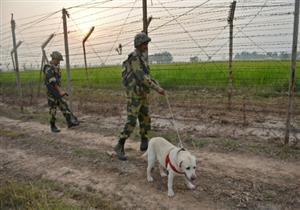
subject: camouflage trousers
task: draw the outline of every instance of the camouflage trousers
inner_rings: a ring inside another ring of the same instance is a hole
[[[56,99],[58,98],[51,97],[48,93],[48,103],[50,110],[49,108],[50,120],[51,125],[52,123],[54,124],[56,120],[56,116],[57,106],[60,109],[64,116],[67,122],[69,122],[71,119],[72,115],[73,115],[68,106],[67,102],[62,98]]]
[[[149,114],[149,105],[148,100],[145,96],[145,98],[129,98],[127,102],[127,120],[123,130],[120,135],[120,139],[124,140],[128,138],[133,131],[136,125],[138,119],[139,122],[141,139],[148,139],[147,133],[151,128],[151,120]]]

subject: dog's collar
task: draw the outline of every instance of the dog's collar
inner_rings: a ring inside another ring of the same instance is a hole
[[[176,169],[176,168],[172,163],[170,159],[169,155],[171,151],[170,151],[167,156],[165,160],[165,167],[167,168],[169,164],[171,168],[174,172],[175,172],[179,174],[186,174],[183,172],[181,172]],[[182,147],[177,153],[177,154],[181,151],[185,151],[184,147],[183,149]]]

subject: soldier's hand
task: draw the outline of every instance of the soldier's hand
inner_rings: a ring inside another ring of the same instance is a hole
[[[165,93],[166,94],[164,89],[161,88],[157,91],[160,95],[164,95],[165,97]]]
[[[68,96],[68,93],[64,92],[66,91],[61,91],[60,93],[61,97]]]

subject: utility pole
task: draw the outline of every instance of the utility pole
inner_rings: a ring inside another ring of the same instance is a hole
[[[236,1],[233,1],[230,6],[230,9],[228,19],[228,23],[230,27],[229,34],[229,68],[228,85],[227,91],[228,95],[228,109],[231,109],[231,105],[232,89],[233,85],[232,84],[233,79],[232,78],[232,66],[233,48],[233,24],[235,9],[236,5]]]
[[[45,48],[51,40],[55,35],[53,32],[41,46],[42,52],[42,58],[40,72],[39,77],[38,92],[37,96],[38,95],[39,97],[40,93],[41,79],[43,68],[45,64],[45,63],[49,63],[45,50]]]
[[[15,30],[16,26],[15,21],[13,18],[13,14],[11,14],[11,26],[13,42],[13,47],[15,58],[15,66],[16,78],[17,86],[19,94],[19,99],[21,112],[23,112],[23,102],[22,98],[23,96],[22,91],[20,78],[19,71],[19,66],[18,59],[17,48],[16,39]]]
[[[67,23],[67,17],[69,17],[69,15],[66,9],[63,8],[62,11],[63,24],[64,34],[65,53],[66,64],[67,82],[67,91],[70,98],[69,100],[70,104],[71,111],[73,109],[72,100],[72,95],[71,80],[70,69],[69,52],[68,38]]]
[[[293,37],[292,54],[291,63],[290,76],[289,87],[288,106],[287,117],[286,126],[286,130],[285,135],[284,144],[288,144],[289,142],[290,127],[292,112],[293,106],[293,102],[295,87],[295,74],[296,68],[297,48],[298,37],[299,21],[299,0],[295,0],[295,4],[294,21]]]
[[[94,30],[95,27],[93,26],[85,37],[82,42],[83,47],[84,59],[85,66],[86,76],[87,81],[89,81],[87,67],[86,52],[85,47],[85,43]]]

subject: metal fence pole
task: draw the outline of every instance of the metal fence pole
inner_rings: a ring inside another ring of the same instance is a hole
[[[233,86],[232,83],[233,79],[232,78],[232,66],[233,48],[233,24],[235,9],[236,5],[236,1],[233,1],[230,6],[230,9],[228,18],[228,22],[230,27],[229,34],[229,69],[227,93],[228,95],[228,109],[232,109],[231,108],[232,86]]]
[[[294,21],[293,37],[292,54],[291,62],[290,77],[289,86],[288,105],[287,115],[286,128],[285,135],[284,144],[288,144],[289,142],[290,129],[291,125],[292,110],[293,106],[293,102],[295,87],[295,74],[296,68],[297,48],[298,37],[299,19],[299,0],[295,0],[295,4]]]
[[[13,49],[15,57],[15,63],[16,81],[19,94],[19,99],[21,112],[23,112],[23,96],[21,84],[19,72],[19,68],[18,57],[17,48],[16,39],[15,30],[16,26],[15,21],[13,18],[13,14],[11,14],[11,26],[13,42]]]
[[[143,0],[142,5],[143,3],[143,32],[147,34],[148,36],[148,24],[147,15],[148,17],[147,12],[147,0]],[[146,53],[146,60],[148,66],[148,50]]]
[[[70,69],[69,52],[68,38],[67,23],[67,19],[65,18],[69,17],[69,15],[66,9],[62,8],[63,22],[64,36],[65,52],[66,65],[67,81],[67,91],[70,98],[69,100],[70,104],[70,109],[73,110],[72,97],[71,79]]]
[[[89,80],[87,66],[86,51],[85,47],[85,43],[94,30],[95,27],[93,26],[88,33],[84,38],[82,42],[84,56],[84,60],[85,68],[86,78],[89,85]]]
[[[41,46],[42,52],[42,58],[40,72],[39,76],[38,91],[37,95],[39,98],[40,92],[41,80],[43,68],[45,63],[48,63],[47,54],[46,56],[45,48],[51,40],[55,35],[53,32]]]

